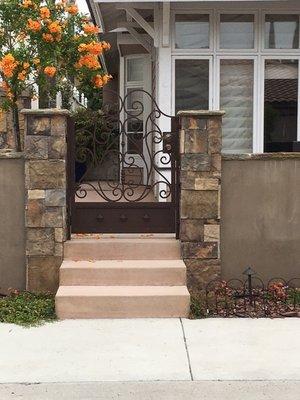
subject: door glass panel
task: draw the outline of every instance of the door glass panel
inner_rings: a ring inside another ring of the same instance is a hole
[[[136,132],[128,133],[127,138],[127,153],[130,154],[138,154],[142,155],[143,153],[143,132],[142,132],[134,131]]]
[[[176,112],[180,110],[209,110],[209,60],[203,60],[179,59],[175,61],[175,104]]]
[[[128,88],[127,91],[127,98],[126,96],[127,101],[127,105],[126,105],[129,110],[141,110],[143,106],[143,88],[141,87],[137,87],[135,88]]]
[[[254,15],[240,14],[222,14],[220,17],[220,49],[254,49]]]
[[[265,152],[282,151],[287,151],[291,150],[291,143],[297,140],[298,101],[298,60],[266,60],[265,65],[265,86],[264,109],[264,132]]]
[[[142,58],[131,58],[127,59],[127,82],[130,82],[143,81],[143,69],[144,59]]]
[[[209,15],[189,14],[175,14],[175,47],[183,49],[202,49],[209,48]]]
[[[127,88],[127,95],[126,100],[127,111],[126,109],[128,119],[127,124],[127,150],[128,154],[143,154],[143,92],[141,87],[137,88]]]
[[[253,60],[221,60],[220,67],[220,108],[226,111],[223,121],[222,132],[222,151],[225,153],[252,153],[253,123],[253,98],[254,64]]]
[[[266,15],[265,20],[265,47],[269,49],[292,49],[299,48],[299,15],[283,15]]]
[[[129,121],[127,123],[127,153],[130,154],[143,154],[143,121],[139,118],[130,117]]]

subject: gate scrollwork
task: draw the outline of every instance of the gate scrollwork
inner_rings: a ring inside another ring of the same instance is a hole
[[[75,123],[75,156],[76,168],[85,167],[83,173],[77,174],[75,191],[76,201],[86,201],[91,194],[100,201],[109,202],[172,201],[174,180],[171,173],[176,157],[176,153],[173,148],[176,133],[168,132],[167,136],[161,126],[171,126],[171,117],[160,110],[154,98],[147,92],[141,89],[131,89],[123,99],[116,93],[106,89],[104,105],[101,110],[91,113],[89,117],[88,130],[85,123]]]

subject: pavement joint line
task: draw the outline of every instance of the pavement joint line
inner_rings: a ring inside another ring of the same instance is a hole
[[[183,337],[186,353],[188,362],[190,377],[191,377],[191,381],[194,381],[193,373],[192,370],[190,357],[188,349],[186,337],[184,327],[182,320],[182,318],[180,318],[179,317],[182,330]]]

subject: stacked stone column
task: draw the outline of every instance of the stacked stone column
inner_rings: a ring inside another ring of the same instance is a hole
[[[221,129],[223,112],[193,111],[183,111],[179,113],[181,130],[180,135],[181,168],[180,175],[181,188],[180,205],[180,236],[182,255],[187,267],[187,278],[189,291],[194,295],[204,288],[206,283],[220,275],[220,200],[221,178]]]
[[[58,286],[58,275],[63,256],[63,243],[66,239],[66,142],[68,111],[64,110],[22,110],[25,117],[25,138],[24,142],[25,164],[25,173],[26,207],[25,215],[26,243],[27,285],[28,290],[37,292],[44,291],[55,292]]]

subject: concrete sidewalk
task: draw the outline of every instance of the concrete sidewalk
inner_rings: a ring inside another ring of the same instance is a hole
[[[27,385],[6,384],[0,385],[0,396],[1,400],[75,400],[298,400],[300,391],[300,383],[292,381],[248,381],[244,382],[238,381],[212,381],[170,381],[166,382],[160,381],[155,382],[115,382],[81,383],[59,383]]]
[[[160,319],[133,319],[129,320],[68,320],[44,325],[40,327],[27,329],[7,324],[0,324],[0,384],[0,399],[17,398],[17,392],[22,399],[36,399],[33,395],[26,397],[29,387],[23,384],[45,383],[29,388],[38,392],[46,388],[48,394],[53,390],[61,391],[65,384],[73,383],[79,394],[83,384],[89,393],[88,387],[103,384],[100,393],[106,393],[107,388],[122,388],[130,392],[130,385],[136,385],[133,392],[145,385],[145,397],[149,388],[149,396],[143,398],[152,399],[154,381],[165,381],[156,387],[162,390],[161,397],[156,395],[156,399],[175,399],[194,398],[191,394],[187,397],[163,397],[163,393],[167,394],[165,385],[176,391],[180,380],[182,391],[185,387],[188,393],[204,393],[210,387],[210,392],[215,393],[215,397],[203,397],[203,399],[218,398],[216,394],[222,386],[212,384],[222,380],[224,386],[220,393],[224,393],[231,388],[248,392],[247,385],[251,384],[260,396],[264,393],[261,387],[262,382],[279,393],[289,394],[288,390],[300,392],[300,319],[214,319],[198,320]],[[98,392],[100,397],[68,397],[76,399],[102,398]],[[39,393],[39,399],[52,399]],[[255,400],[270,398],[255,396]],[[106,399],[123,398],[106,396]],[[126,399],[138,399],[127,395]],[[60,394],[57,398],[67,399]],[[267,390],[266,396],[273,391]],[[228,399],[224,394],[222,400]]]

